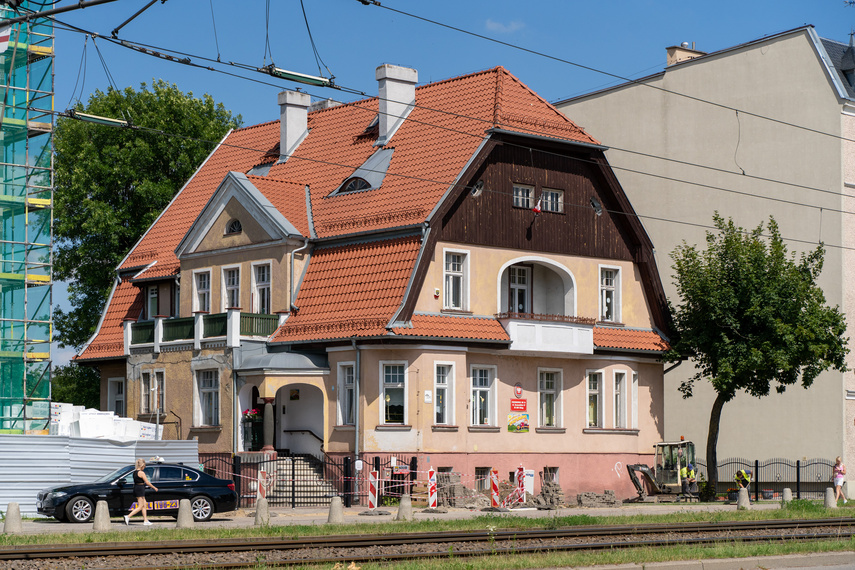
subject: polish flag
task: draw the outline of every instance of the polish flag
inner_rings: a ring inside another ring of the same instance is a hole
[[[540,198],[532,209],[535,213],[535,214],[539,214],[541,211],[541,202],[542,198]]]
[[[11,29],[11,25],[8,25],[0,28],[0,53],[5,52],[9,45]]]

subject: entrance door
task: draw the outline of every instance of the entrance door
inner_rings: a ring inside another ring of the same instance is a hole
[[[509,312],[516,313],[530,313],[530,268],[522,266],[511,266],[509,269]]]

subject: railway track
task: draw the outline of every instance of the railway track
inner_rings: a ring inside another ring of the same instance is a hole
[[[464,532],[406,533],[382,535],[352,535],[309,537],[294,539],[281,538],[72,544],[64,545],[31,545],[0,548],[0,568],[32,569],[39,568],[133,568],[138,570],[187,567],[212,569],[253,568],[263,562],[270,567],[349,561],[404,560],[412,559],[583,550],[600,550],[668,545],[694,545],[743,541],[813,540],[851,538],[855,530],[855,518],[747,521],[640,525],[584,526],[542,530],[505,530]]]

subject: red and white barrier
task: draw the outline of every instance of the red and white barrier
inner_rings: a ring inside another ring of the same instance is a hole
[[[518,496],[517,503],[525,503],[525,471],[522,463],[517,469],[516,474],[516,479],[518,492]]]
[[[257,489],[256,500],[266,498],[267,492],[268,482],[267,473],[263,469],[258,471],[257,485]]]
[[[378,471],[371,471],[369,475],[369,485],[368,502],[369,510],[375,510],[377,506],[378,484],[379,475]]]
[[[428,508],[437,508],[437,487],[436,474],[435,470],[431,467],[428,473]]]
[[[491,506],[494,508],[500,508],[499,493],[499,483],[498,472],[496,469],[492,469],[490,473],[491,489]]]

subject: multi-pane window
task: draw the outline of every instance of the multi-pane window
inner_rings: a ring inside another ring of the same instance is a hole
[[[557,427],[557,409],[559,376],[558,372],[552,371],[541,371],[539,374],[539,423],[540,427]]]
[[[195,300],[195,311],[210,312],[210,273],[208,272],[195,273],[195,287],[196,291]]]
[[[355,373],[354,365],[349,364],[340,366],[340,395],[341,419],[342,425],[355,425],[355,393],[354,389]]]
[[[600,290],[601,321],[611,322],[619,320],[619,270],[612,268],[602,268],[600,274]]]
[[[141,413],[145,414],[158,413],[163,413],[164,408],[163,404],[164,400],[164,375],[163,371],[157,371],[153,372],[143,372],[141,376]]]
[[[587,380],[587,423],[588,427],[602,427],[601,395],[602,383],[602,372],[589,372]]]
[[[475,487],[477,491],[485,491],[490,489],[491,487],[490,477],[491,473],[491,467],[475,467]]]
[[[563,212],[563,203],[564,193],[562,190],[544,189],[541,194],[542,210],[546,211],[559,213]]]
[[[451,418],[450,397],[452,387],[452,365],[436,365],[435,372],[435,411],[434,424],[452,424]]]
[[[528,267],[518,266],[511,266],[509,269],[509,311],[516,313],[530,313],[529,302],[530,273]]]
[[[472,403],[471,407],[472,411],[471,424],[476,426],[479,425],[493,425],[493,419],[491,413],[491,400],[493,383],[492,370],[488,368],[472,368]]]
[[[270,274],[270,264],[258,265],[254,267],[255,275],[255,292],[256,312],[262,314],[271,314],[271,297]]]
[[[445,309],[464,310],[465,282],[465,269],[466,253],[447,252],[445,255],[444,278],[445,289],[444,306]]]
[[[559,483],[559,467],[553,467],[545,466],[543,470],[543,481],[550,482]]]
[[[220,425],[219,414],[219,376],[217,370],[202,370],[197,372],[197,388],[199,407],[198,425],[211,426],[216,426]]]
[[[521,186],[513,185],[513,206],[516,207],[531,209],[533,205],[532,201],[533,197],[533,188],[525,186]]]
[[[236,268],[224,270],[224,279],[226,300],[226,308],[235,308],[240,307],[240,270]]]
[[[626,428],[626,372],[615,372],[614,377],[614,428]]]
[[[148,290],[147,315],[148,319],[154,319],[158,314],[158,286],[149,286]]]
[[[121,417],[125,415],[125,397],[124,393],[125,383],[124,378],[108,379],[108,410],[113,411],[116,415]]]
[[[631,425],[632,429],[638,429],[638,373],[634,371],[632,375],[631,410]]]
[[[403,364],[383,364],[383,417],[384,423],[393,424],[405,424],[405,372],[406,366]]]

